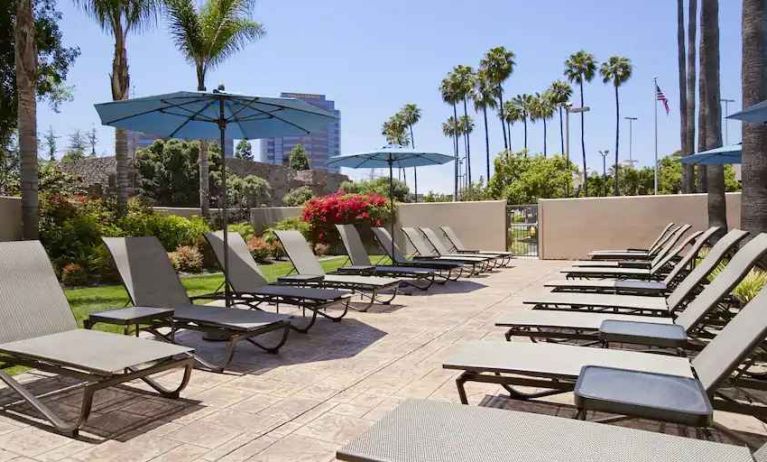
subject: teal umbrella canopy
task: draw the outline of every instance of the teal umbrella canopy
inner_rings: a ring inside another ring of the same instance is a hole
[[[681,162],[685,164],[719,165],[732,164],[740,164],[741,160],[742,148],[741,144],[735,144],[721,147],[682,157]]]
[[[740,120],[748,123],[759,124],[767,123],[767,100],[765,100],[742,110],[727,117],[730,119]]]
[[[419,167],[424,166],[445,164],[454,160],[454,156],[433,152],[429,152],[410,149],[399,145],[388,145],[373,151],[334,157],[330,158],[327,163],[328,165],[352,168],[386,168],[391,167],[396,168]]]

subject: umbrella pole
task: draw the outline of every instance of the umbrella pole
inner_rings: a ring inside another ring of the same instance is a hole
[[[394,196],[393,179],[393,159],[389,158],[388,160],[389,172],[389,193],[391,208],[391,226],[390,224],[391,232],[391,255],[393,260],[394,252],[394,247],[395,245],[394,240],[395,236],[394,232],[395,224]]]
[[[218,123],[220,132],[221,170],[222,197],[220,201],[221,205],[221,214],[223,225],[223,238],[224,256],[223,260],[224,284],[224,290],[225,306],[230,306],[230,289],[228,276],[229,264],[228,229],[228,206],[227,201],[226,170],[225,140],[226,122],[224,114],[224,101],[222,97],[219,100],[219,118]]]

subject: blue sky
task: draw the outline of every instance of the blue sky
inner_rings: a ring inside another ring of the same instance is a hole
[[[325,93],[342,112],[342,155],[382,146],[381,123],[406,103],[417,103],[424,115],[414,131],[417,147],[449,153],[453,143],[441,134],[441,124],[452,112],[441,100],[438,88],[440,80],[456,64],[476,66],[486,50],[501,44],[516,53],[516,69],[504,87],[507,95],[544,90],[552,81],[562,78],[563,62],[572,52],[585,48],[601,60],[618,53],[633,60],[634,77],[621,88],[622,114],[640,118],[634,125],[634,158],[646,165],[653,163],[653,77],[671,100],[672,114],[659,113],[659,150],[662,156],[679,148],[675,2],[667,0],[624,1],[586,0],[481,0],[392,0],[377,2],[353,0],[260,0],[253,17],[264,24],[268,34],[208,74],[208,89],[222,82],[229,91],[268,96],[285,91]],[[58,5],[64,16],[61,25],[66,44],[79,46],[82,52],[68,79],[75,87],[75,99],[55,114],[45,105],[39,105],[39,132],[52,128],[60,136],[59,149],[62,153],[67,143],[66,135],[77,129],[87,130],[96,125],[100,137],[98,154],[112,153],[113,129],[100,127],[93,104],[111,99],[109,84],[113,39],[68,0],[61,0]],[[194,69],[181,56],[172,43],[165,18],[160,18],[155,28],[128,37],[128,56],[134,97],[196,88]],[[586,104],[592,108],[586,119],[586,144],[589,168],[601,168],[600,148],[614,150],[614,104],[612,88],[597,78],[585,88]],[[736,100],[730,111],[740,108],[740,1],[723,1],[720,6],[722,96]],[[452,166],[419,169],[419,191],[452,191]],[[472,145],[474,176],[485,170],[482,114],[476,114]],[[529,148],[535,152],[542,150],[542,123],[529,126]],[[500,127],[494,119],[490,122],[491,155],[503,148]],[[558,123],[555,118],[549,126],[548,148],[555,151],[559,145]],[[579,123],[573,118],[571,151],[580,160]],[[622,121],[621,158],[628,157],[628,126]],[[522,147],[522,125],[512,129],[512,148]],[[730,121],[730,142],[740,141],[740,126]],[[364,172],[351,172],[356,177],[365,176]]]

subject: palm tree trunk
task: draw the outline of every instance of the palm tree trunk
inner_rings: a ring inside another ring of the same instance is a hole
[[[418,203],[418,196],[417,171],[417,167],[413,167],[414,179],[414,202]],[[413,130],[413,126],[409,124],[410,142],[411,148],[415,149],[415,146]]]
[[[113,26],[113,31],[115,39],[112,72],[110,76],[113,101],[128,100],[130,83],[127,56],[127,50],[125,46],[125,32],[120,23],[116,22]],[[130,193],[129,176],[128,172],[129,168],[127,132],[121,129],[115,129],[115,150],[116,172],[117,202],[118,214],[123,215],[127,209],[127,203]]]
[[[614,168],[614,195],[619,196],[618,174],[619,166],[619,151],[620,129],[620,117],[619,94],[618,86],[617,84],[614,86],[615,90],[616,118],[616,128]]]
[[[565,151],[564,133],[563,128],[563,122],[562,107],[560,104],[558,109],[559,115],[560,136],[561,142],[561,155],[564,155]]]
[[[585,112],[581,111],[580,115],[581,121],[581,138],[582,152],[583,174],[583,189],[582,187],[584,197],[588,195],[588,186],[587,181],[588,177],[587,168],[587,164],[585,146],[585,120],[584,113]],[[581,76],[580,85],[580,104],[582,109],[584,108],[584,99],[583,76]]]
[[[504,145],[504,149],[508,151],[510,143],[508,138],[507,140],[506,130],[504,125],[503,108],[503,97],[502,93],[503,93],[502,87],[499,83],[498,88],[499,92],[498,97],[499,95],[499,106],[498,110],[503,134]],[[510,131],[509,133],[509,139],[510,137]]]
[[[687,94],[686,97],[686,119],[687,125],[685,130],[687,138],[686,143],[690,153],[694,152],[695,142],[695,133],[696,127],[695,123],[696,101],[696,56],[697,34],[697,14],[698,16],[697,0],[689,0],[688,18],[688,29],[686,87]],[[689,192],[695,191],[695,171],[693,166],[687,166],[689,182]]]
[[[687,143],[687,86],[685,37],[684,0],[677,0],[677,29],[678,73],[678,80],[680,100],[680,124],[681,156],[689,155],[692,151]],[[683,164],[682,185],[682,190],[685,194],[691,192],[691,172],[694,170],[692,165]]]
[[[16,23],[14,33],[15,47],[14,51],[18,106],[17,113],[19,148],[21,159],[22,215],[22,231],[24,239],[38,239],[38,194],[36,104],[37,53],[35,39],[35,30],[32,0],[17,0],[16,13]]]
[[[701,15],[700,69],[704,84],[700,87],[705,89],[705,140],[706,150],[722,146],[721,122],[719,38],[719,27],[718,0],[703,0]],[[708,210],[709,226],[720,226],[723,234],[727,229],[723,165],[712,165],[707,167]]]
[[[548,157],[547,156],[547,124],[545,116],[543,119],[543,131],[544,135],[543,140],[543,150],[544,158]]]
[[[508,133],[508,137],[509,137],[508,141],[509,147],[509,151],[513,150],[512,149],[512,144],[511,131],[512,125],[510,122],[506,122],[506,126]]]
[[[456,130],[453,135],[454,157],[454,168],[455,172],[454,179],[454,201],[458,201],[459,181],[459,158],[457,122],[457,108],[455,103],[453,103],[453,109],[455,126]]]
[[[468,184],[471,185],[472,183],[471,163],[470,142],[470,132],[467,130],[464,134],[465,147],[466,151],[467,172]],[[463,102],[464,116],[468,122],[467,101],[467,97],[463,97]]]
[[[741,206],[741,226],[753,236],[767,231],[767,168],[767,126],[744,123],[742,127],[742,180],[743,188]],[[742,53],[742,85],[743,107],[747,107],[767,99],[767,40],[765,28],[765,15],[767,15],[767,2],[763,0],[744,0],[742,14],[742,32],[743,36]]]
[[[199,145],[199,156],[198,160],[199,176],[199,191],[200,213],[203,218],[209,219],[210,215],[210,184],[209,173],[210,169],[208,151],[208,142],[205,140],[200,140]],[[197,91],[206,91],[205,81],[205,71],[202,67],[198,66],[197,71],[198,86]],[[221,146],[221,156],[225,155],[224,146]]]
[[[527,116],[525,115],[523,119],[524,133],[524,141],[525,157],[527,156],[528,142],[528,137],[527,120]]]
[[[487,108],[483,106],[483,116],[485,137],[486,151],[486,176],[487,174],[486,180],[489,185],[490,179],[490,158],[489,139],[489,135],[487,113]]]

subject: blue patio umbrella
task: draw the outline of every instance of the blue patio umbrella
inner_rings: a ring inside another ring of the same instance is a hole
[[[394,253],[394,203],[393,180],[393,169],[445,164],[454,160],[454,156],[439,153],[416,150],[397,145],[387,145],[378,150],[334,157],[328,160],[327,165],[352,168],[389,168],[389,197],[391,204],[391,215],[392,256]]]
[[[741,144],[724,146],[682,157],[681,162],[685,164],[721,165],[730,164],[741,164],[741,158],[742,148]]]
[[[337,119],[334,115],[298,99],[239,95],[225,92],[223,86],[211,92],[198,92],[186,91],[98,104],[95,107],[103,125],[152,134],[165,138],[198,139],[219,139],[223,154],[226,139],[252,139],[304,135],[324,131],[329,123]],[[222,155],[221,161],[222,173],[222,194],[221,203],[224,238],[224,248],[228,250],[228,221],[226,181],[226,156]],[[228,251],[224,251],[225,303],[229,305],[228,260]]]
[[[728,118],[756,124],[762,124],[767,123],[767,100],[753,105],[729,116]]]

